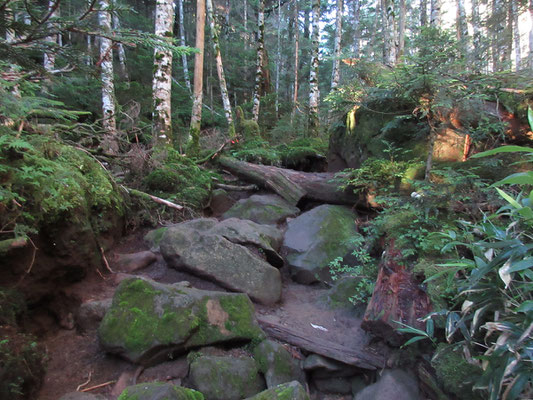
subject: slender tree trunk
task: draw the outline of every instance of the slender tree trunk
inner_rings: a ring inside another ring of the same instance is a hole
[[[225,75],[224,71],[219,42],[219,29],[216,23],[213,7],[212,0],[206,0],[207,12],[210,25],[210,29],[214,53],[222,98],[223,106],[228,126],[228,133],[231,138],[236,136],[233,118],[231,105],[226,83]]]
[[[100,39],[100,60],[102,91],[102,124],[105,134],[102,144],[102,148],[107,152],[111,154],[119,153],[118,142],[116,136],[115,101],[114,89],[113,56],[112,40],[102,37]],[[99,0],[99,7],[98,18],[100,29],[107,33],[111,32],[111,14],[109,10],[109,0]]]
[[[431,10],[430,21],[430,25],[434,27],[440,27],[441,25],[441,0],[431,0]]]
[[[360,16],[361,6],[361,0],[353,0],[353,11],[354,33],[354,58],[360,58],[361,36]]]
[[[406,0],[401,0],[399,5],[400,9],[399,15],[398,38],[398,46],[396,54],[396,63],[399,62],[404,53],[405,47],[405,39],[406,17]]]
[[[253,102],[252,119],[256,122],[258,121],[259,117],[261,90],[264,78],[263,75],[264,44],[265,27],[264,24],[264,0],[259,0],[258,21],[258,35],[257,58],[255,81],[255,85],[253,97]]]
[[[427,0],[420,0],[420,25],[421,27],[425,27],[427,24]]]
[[[127,83],[129,80],[129,76],[126,63],[126,56],[124,47],[122,43],[117,43],[116,47],[117,49],[119,61],[120,70],[120,74]],[[120,30],[121,26],[120,21],[117,14],[113,12],[113,26],[115,30]]]
[[[502,64],[505,69],[511,69],[512,59],[513,35],[513,26],[512,5],[513,1],[509,1],[506,8],[504,5],[504,14],[506,17],[506,22],[505,27],[503,32],[504,36],[502,58]]]
[[[312,7],[312,34],[311,57],[311,64],[309,85],[310,85],[309,101],[308,132],[309,136],[315,137],[319,136],[319,129],[320,131],[318,110],[319,102],[319,88],[318,84],[319,62],[319,44],[320,34],[319,30],[320,28],[319,24],[320,18],[320,0],[313,0]]]
[[[457,13],[456,18],[457,24],[456,28],[457,32],[457,38],[461,51],[463,57],[468,57],[468,28],[466,20],[466,14],[464,4],[464,0],[456,0],[457,4]]]
[[[331,87],[332,92],[338,86],[340,78],[340,70],[341,46],[342,30],[343,4],[343,0],[337,0],[336,21],[336,27],[334,45],[334,56],[332,72]]]
[[[530,21],[532,22],[529,33],[529,46],[528,61],[528,65],[530,69],[533,69],[533,0],[529,0],[529,11]]]
[[[44,40],[52,45],[50,49],[44,53],[43,67],[47,71],[52,71],[55,67],[55,53],[56,49],[54,48],[58,42],[58,34],[53,35],[49,36]],[[53,30],[54,26],[53,20],[59,17],[59,6],[56,4],[58,0],[48,0],[48,11],[51,14],[48,25],[50,30]]]
[[[153,136],[157,143],[172,144],[171,100],[172,68],[172,60],[173,56],[172,52],[157,45],[154,49],[154,71],[152,88],[154,108],[153,113]],[[157,0],[156,5],[155,28],[155,34],[162,40],[171,41],[173,36],[174,17],[173,0]]]
[[[394,44],[394,40],[393,29],[394,25],[392,5],[390,0],[381,0],[381,11],[383,30],[383,64],[390,66],[394,65],[395,58],[393,50]]]
[[[294,121],[294,118],[296,114],[298,106],[299,75],[299,39],[300,35],[299,20],[299,16],[298,1],[296,0],[294,2],[294,13],[293,17],[294,21],[294,65],[293,96],[293,100],[291,118],[291,125]]]
[[[243,16],[244,34],[244,38],[245,46],[249,45],[248,44],[248,4],[247,0],[244,0],[243,9]]]
[[[515,70],[518,71],[521,69],[521,56],[520,37],[519,24],[518,26],[519,19],[517,3],[511,0],[511,13],[512,17],[514,46],[515,52]]]
[[[500,70],[500,54],[501,30],[500,23],[497,24],[493,23],[492,32],[489,31],[491,39],[491,52],[492,70],[495,72]],[[498,0],[492,0],[491,5],[492,20],[494,21],[499,20],[499,14],[501,10],[499,10],[499,4]]]
[[[196,42],[195,47],[199,50],[195,55],[194,77],[193,102],[190,128],[190,145],[186,151],[191,155],[196,155],[199,151],[199,139],[201,127],[201,118],[203,94],[203,75],[204,53],[205,16],[205,0],[197,0],[196,25]],[[189,143],[189,137],[188,136],[184,142]]]
[[[279,118],[279,99],[280,95],[279,92],[280,76],[281,54],[281,0],[278,0],[277,27],[277,42],[276,67],[275,88],[275,92],[276,96],[275,101],[275,106],[276,118]]]
[[[184,21],[184,17],[183,0],[178,0],[179,24],[180,41],[180,45],[184,47],[186,46],[185,32]],[[182,57],[182,62],[184,75],[186,86],[189,92],[192,93],[191,83],[190,81],[187,56],[184,52],[181,57]]]
[[[472,0],[472,19],[471,17],[473,32],[473,44],[474,68],[474,72],[480,72],[481,68],[481,39],[480,18],[478,4],[478,0]]]

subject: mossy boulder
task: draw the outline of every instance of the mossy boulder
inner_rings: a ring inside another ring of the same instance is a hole
[[[281,384],[275,387],[266,390],[252,397],[245,399],[246,400],[309,400],[309,397],[305,389],[302,384],[296,381],[292,381],[292,382]]]
[[[191,362],[189,378],[193,387],[205,394],[206,398],[210,400],[239,400],[253,395],[265,389],[265,385],[263,380],[260,375],[254,360],[250,357],[246,356],[239,356],[239,357],[227,355],[221,356],[201,355]]]
[[[337,257],[344,257],[353,249],[349,239],[357,234],[356,226],[354,222],[356,216],[349,208],[333,205],[321,205],[305,213],[290,221],[284,237],[283,248],[287,255],[286,260],[289,265],[292,278],[299,283],[310,284],[322,280],[331,281],[331,275],[327,265]]]
[[[149,383],[143,383],[128,387],[121,393],[117,400],[204,400],[203,394],[195,390],[173,385],[169,383],[157,382],[151,382]]]
[[[256,121],[252,120],[245,119],[244,113],[241,107],[239,106],[235,108],[236,118],[236,133],[240,135],[243,139],[248,140],[254,139],[260,136],[260,129],[258,124]]]
[[[359,305],[358,300],[368,295],[363,287],[365,283],[363,277],[357,276],[351,276],[342,276],[338,278],[330,289],[319,298],[319,303],[330,309],[355,309],[355,304]],[[363,309],[361,313],[365,313]]]
[[[299,364],[299,361],[293,358],[287,349],[279,343],[271,340],[266,340],[257,345],[254,351],[254,357],[259,367],[259,370],[264,374],[268,389],[283,383],[295,381],[305,384],[305,375]]]
[[[72,392],[66,394],[62,396],[59,400],[105,400],[104,396],[87,393],[81,392]]]
[[[451,345],[444,343],[440,343],[431,362],[432,366],[435,368],[437,379],[441,387],[446,391],[455,395],[459,400],[480,400],[482,397],[472,391],[475,382],[480,376],[482,371],[478,366],[468,363],[462,355],[461,346]]]
[[[161,253],[168,265],[179,270],[184,270],[217,283],[230,290],[248,294],[253,300],[266,304],[276,303],[281,298],[281,278],[279,270],[255,255],[244,246],[232,242],[220,235],[206,231],[202,231],[181,224],[170,228],[164,234],[160,245]]]
[[[275,195],[253,195],[246,199],[239,200],[233,207],[223,214],[223,219],[234,218],[245,219],[250,220],[259,224],[275,224],[283,222],[289,217],[293,217],[299,214],[300,210],[296,207],[292,206],[279,196]]]
[[[205,291],[178,284],[168,285],[141,278],[130,278],[121,282],[115,293],[111,307],[106,314],[100,325],[98,333],[101,343],[108,352],[117,354],[132,362],[148,365],[163,361],[168,357],[194,347],[233,341],[258,341],[264,336],[255,319],[253,306],[247,295]]]

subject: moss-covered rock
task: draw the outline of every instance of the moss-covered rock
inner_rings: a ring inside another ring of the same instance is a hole
[[[204,393],[207,399],[212,400],[240,400],[255,394],[263,390],[265,386],[254,361],[251,357],[243,356],[236,357],[232,356],[215,356],[201,355],[193,360],[190,366],[190,378],[192,386]]]
[[[252,195],[251,197],[238,201],[233,207],[223,214],[223,219],[234,218],[245,219],[250,220],[259,224],[275,224],[283,222],[286,218],[295,216],[300,212],[297,207],[292,206],[279,196],[275,195]]]
[[[270,388],[256,395],[244,400],[310,400],[304,387],[298,381],[292,381],[294,382],[284,383],[272,388]]]
[[[343,276],[338,279],[330,289],[320,297],[319,302],[328,308],[333,309],[349,309],[353,310],[355,306],[354,302],[358,305],[367,303],[361,300],[368,298],[367,283],[362,276]],[[364,314],[364,309],[360,311]]]
[[[252,120],[245,119],[244,113],[241,107],[239,106],[235,108],[236,118],[236,123],[235,130],[236,128],[236,133],[246,140],[251,140],[260,137],[260,129],[258,123]]]
[[[108,351],[122,356],[130,361],[147,365],[162,361],[175,353],[184,351],[193,347],[238,340],[245,341],[260,341],[264,334],[255,321],[253,305],[246,295],[204,291],[178,284],[167,285],[140,278],[131,278],[123,281],[116,290],[111,307],[105,315],[98,332],[101,344]]]
[[[357,234],[355,223],[355,215],[349,208],[333,205],[322,205],[311,210],[290,221],[284,239],[283,246],[287,254],[286,259],[289,265],[292,278],[298,282],[308,284],[321,280],[330,280],[331,276],[327,265],[337,257],[343,257],[349,253],[352,248],[349,239]]]
[[[294,359],[286,348],[279,343],[271,340],[265,340],[255,347],[254,352],[254,357],[259,367],[259,370],[264,374],[268,389],[283,383],[294,381],[298,381],[305,385],[305,375],[299,364],[298,360]]]
[[[169,383],[159,382],[153,382],[149,383],[143,383],[128,387],[122,392],[118,398],[118,400],[204,400],[203,394],[195,390],[173,385]]]
[[[474,382],[478,379],[482,372],[480,368],[467,362],[462,355],[461,346],[451,345],[442,342],[437,349],[431,363],[435,369],[438,381],[444,390],[453,394],[460,400],[478,400],[482,398],[473,391]]]

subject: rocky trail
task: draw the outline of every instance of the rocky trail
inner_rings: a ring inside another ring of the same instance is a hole
[[[346,206],[322,205],[303,212],[274,194],[254,195],[236,202],[222,190],[214,196],[213,213],[217,218],[201,218],[148,232],[138,232],[125,238],[105,255],[110,269],[104,274],[91,274],[85,280],[65,289],[65,296],[74,299],[76,304],[63,318],[58,329],[51,329],[51,320],[45,317],[35,323],[35,331],[49,331],[42,341],[48,353],[48,368],[38,400],[95,399],[116,399],[126,387],[139,383],[162,382],[196,389],[203,393],[206,399],[235,400],[249,398],[264,390],[277,390],[257,399],[278,398],[279,384],[292,383],[281,388],[290,392],[289,399],[358,399],[385,398],[394,391],[397,399],[420,399],[415,378],[399,369],[385,370],[393,365],[393,350],[360,328],[365,308],[355,307],[347,300],[346,283],[327,286],[318,282],[330,279],[326,264],[333,258],[346,255],[350,249],[344,240],[355,232],[354,213]],[[174,390],[171,385],[155,389],[146,385],[142,399],[161,399],[166,390]]]

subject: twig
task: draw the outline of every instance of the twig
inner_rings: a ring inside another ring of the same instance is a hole
[[[162,204],[168,207],[179,210],[183,210],[184,207],[180,205],[173,203],[169,201],[149,194],[135,189],[128,188],[122,185],[121,185],[127,192],[135,196],[141,197],[142,198],[149,199],[157,203]]]
[[[114,273],[114,272],[111,268],[106,257],[103,249],[102,246],[99,246],[100,251],[105,265],[107,270],[112,273]]]
[[[107,280],[107,277],[106,279],[97,267],[96,270],[96,271],[103,280]]]
[[[91,379],[92,371],[89,371],[88,377],[87,381],[79,385],[78,386],[76,389],[77,392],[79,392],[81,388],[85,386],[89,383]]]
[[[117,381],[113,380],[101,384],[86,388],[80,391],[81,392],[86,392],[90,391],[103,387],[110,385],[116,382]]]

